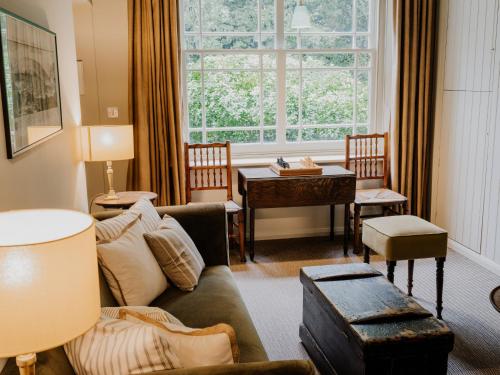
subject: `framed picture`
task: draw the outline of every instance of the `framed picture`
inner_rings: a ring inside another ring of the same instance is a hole
[[[7,157],[11,159],[62,131],[62,119],[59,80],[56,35],[49,30],[0,8],[0,44],[1,48],[0,59],[0,80],[7,151]]]

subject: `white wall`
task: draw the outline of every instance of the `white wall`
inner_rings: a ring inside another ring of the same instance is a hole
[[[498,72],[500,56],[496,51],[500,45],[496,45],[499,0],[449,0],[441,2],[437,107],[436,112],[436,134],[433,185],[433,221],[448,230],[452,247],[494,268],[500,263],[500,211],[499,200],[500,172],[499,163],[500,134],[498,113]]]
[[[0,6],[34,22],[48,28],[57,34],[60,79],[64,132],[55,137],[12,160],[7,159],[2,116],[1,121],[0,142],[0,210],[23,208],[46,207],[71,208],[79,210],[87,210],[85,167],[79,160],[79,143],[77,127],[80,123],[80,109],[73,22],[71,2],[66,0],[0,0]]]
[[[87,196],[84,164],[79,161],[79,143],[77,127],[80,123],[80,109],[73,22],[71,2],[67,0],[0,0],[0,6],[10,11],[45,27],[57,34],[60,81],[64,132],[55,137],[12,160],[7,160],[4,131],[0,128],[0,210],[27,208],[66,208],[87,211]],[[0,358],[0,372],[6,362]],[[3,115],[0,119],[2,129],[4,125]]]

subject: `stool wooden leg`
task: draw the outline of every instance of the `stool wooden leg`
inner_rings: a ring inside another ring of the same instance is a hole
[[[330,205],[330,240],[334,241],[334,231],[335,213],[335,205]]]
[[[443,308],[442,303],[443,303],[442,298],[443,293],[444,273],[444,263],[446,259],[445,257],[440,257],[442,258],[436,258],[436,275],[437,303],[436,309],[437,311],[437,317],[438,319],[442,319],[442,312]]]
[[[364,245],[364,263],[369,264],[370,262],[370,248],[368,246]]]
[[[246,262],[245,247],[245,223],[244,212],[239,210],[238,215],[238,220],[239,238],[240,258],[241,262]]]
[[[394,272],[396,264],[396,261],[386,261],[387,267],[388,272],[387,275],[388,280],[392,283],[394,283]]]
[[[414,262],[414,260],[408,260],[408,286],[407,284],[408,290],[408,296],[412,296],[413,280]]]
[[[356,204],[354,206],[354,253],[359,255],[360,251],[360,245],[361,241],[360,236],[360,220],[361,206]]]

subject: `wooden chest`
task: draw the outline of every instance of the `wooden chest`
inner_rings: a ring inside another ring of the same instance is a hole
[[[454,335],[446,325],[389,282],[382,274],[366,264],[349,264],[328,266],[308,267],[301,270],[300,278],[303,285],[303,323],[300,328],[300,338],[313,361],[322,374],[355,375],[378,375],[447,374],[448,353],[453,349]]]

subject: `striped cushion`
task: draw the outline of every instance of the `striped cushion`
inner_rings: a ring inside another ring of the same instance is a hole
[[[205,264],[202,257],[193,241],[176,220],[172,218],[168,218],[168,222],[163,221],[158,230],[149,233],[145,233],[144,236],[151,250],[164,273],[179,289],[186,291],[191,291],[197,286],[201,273],[205,267]]]
[[[195,329],[164,322],[158,322],[139,313],[131,311],[127,308],[120,309],[120,319],[124,319],[132,322],[145,324],[151,326],[156,327],[167,337],[173,351],[178,357],[182,367],[186,368],[230,364],[238,363],[240,355],[236,334],[233,328],[227,324],[222,323],[210,327],[199,329]]]
[[[118,319],[120,315],[120,310],[127,309],[125,310],[136,312],[155,320],[160,322],[171,323],[177,325],[183,325],[183,323],[171,314],[166,311],[162,309],[157,307],[143,306],[129,306],[125,307],[101,307],[101,314],[109,318]]]
[[[158,213],[153,205],[150,200],[143,198],[135,203],[131,208],[130,206],[129,212],[136,215],[141,215],[141,222],[146,232],[150,232],[156,230],[161,221],[161,219]]]
[[[138,214],[127,211],[124,213],[119,215],[112,218],[101,221],[96,221],[95,225],[96,233],[96,237],[98,241],[105,240],[109,240],[118,237],[129,224],[135,220],[138,216]]]
[[[122,375],[147,373],[155,371],[174,369],[181,367],[180,361],[173,351],[165,335],[153,326],[141,324],[119,319],[112,319],[101,315],[101,320],[91,329],[84,334],[64,345],[64,349],[76,375],[98,375],[105,374]]]
[[[111,240],[98,241],[97,246],[98,260],[113,295],[120,305],[147,305],[162,293],[168,286],[167,281],[161,269],[143,237],[144,230],[138,216],[136,219],[125,228],[119,237]]]

